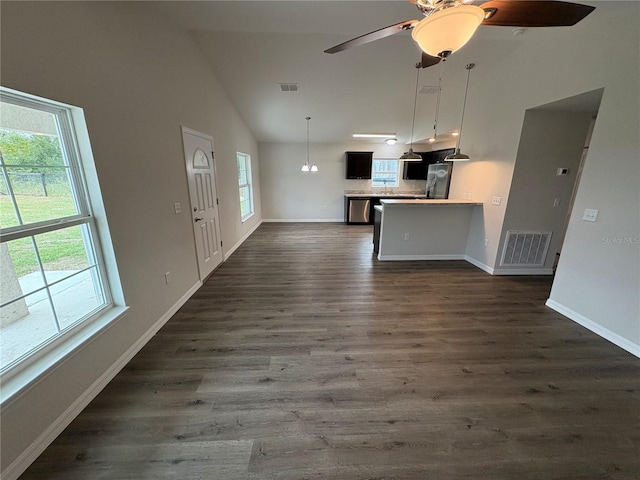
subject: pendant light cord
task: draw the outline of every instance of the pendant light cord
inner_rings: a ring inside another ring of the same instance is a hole
[[[309,164],[310,155],[309,152],[309,125],[310,117],[306,117],[307,125],[307,165]]]
[[[410,147],[412,151],[413,141],[413,137],[415,121],[416,113],[417,98],[419,79],[420,70],[419,65],[416,65],[417,73],[415,92],[414,97],[414,101],[413,116],[411,133],[410,146]]]
[[[458,138],[456,149],[459,150],[460,145],[460,141],[462,137],[462,131],[465,111],[469,82],[471,69],[476,65],[474,63],[470,63],[465,66],[468,72],[464,99],[463,102],[463,106],[461,122]]]
[[[433,131],[434,131],[433,137],[435,142],[435,140],[437,136],[437,125],[439,113],[439,109],[441,97],[441,78],[439,78],[438,89],[437,101],[436,106],[436,110],[435,114]]]

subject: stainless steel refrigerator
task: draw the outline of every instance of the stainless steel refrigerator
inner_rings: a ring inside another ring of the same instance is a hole
[[[453,165],[447,162],[428,164],[426,187],[426,197],[429,199],[447,199],[449,194],[449,189],[451,178],[451,174]]]

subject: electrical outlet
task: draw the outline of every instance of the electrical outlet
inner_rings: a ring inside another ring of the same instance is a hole
[[[488,247],[489,240],[485,238],[484,241],[484,246],[487,247]]]
[[[596,222],[597,217],[599,211],[595,209],[585,209],[584,215],[583,216],[583,220],[585,221]]]
[[[172,279],[172,276],[170,271],[169,271],[165,273],[165,281],[167,285],[171,283]]]
[[[174,203],[174,208],[175,214],[180,214],[181,212],[181,204],[179,202],[175,202],[177,203]]]
[[[405,241],[409,240],[409,233],[405,233],[404,235],[404,239]]]
[[[500,206],[501,204],[501,197],[495,196],[492,199],[492,205],[496,206]]]

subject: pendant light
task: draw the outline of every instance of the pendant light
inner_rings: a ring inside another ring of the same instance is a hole
[[[416,85],[414,97],[414,101],[413,116],[411,132],[410,145],[409,151],[404,153],[403,155],[399,157],[399,160],[408,161],[422,161],[422,157],[419,155],[414,153],[412,148],[413,144],[413,137],[415,121],[416,111],[417,97],[419,80],[420,68],[420,64],[416,64],[415,66],[417,70]]]
[[[302,172],[318,172],[318,168],[315,162],[312,164],[310,164],[309,155],[310,148],[309,137],[309,122],[311,117],[307,116],[306,118],[307,124],[307,157],[301,169]]]
[[[438,90],[436,106],[434,121],[433,132],[433,136],[428,139],[429,143],[433,143],[436,141],[437,137],[437,124],[439,113],[439,109],[441,97],[441,77],[439,80],[438,86]]]
[[[469,161],[469,156],[460,152],[460,146],[462,135],[462,130],[467,97],[469,83],[470,73],[471,69],[475,67],[475,63],[470,63],[465,66],[468,72],[465,94],[463,103],[463,107],[460,127],[457,138],[457,142],[456,146],[455,153],[447,156],[444,160],[447,161]]]

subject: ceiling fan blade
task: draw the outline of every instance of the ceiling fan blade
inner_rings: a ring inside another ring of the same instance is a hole
[[[585,5],[553,0],[528,0],[524,1],[504,0],[493,0],[484,3],[480,6],[486,11],[488,16],[481,25],[499,26],[532,27],[571,26],[579,22],[595,9],[595,7]]]
[[[418,22],[418,20],[409,20],[392,25],[360,36],[325,50],[324,52],[332,54],[354,47],[358,46],[396,34],[413,28]]]
[[[441,58],[439,57],[432,56],[422,51],[422,55],[420,65],[421,68],[425,68],[438,64],[441,60]]]

